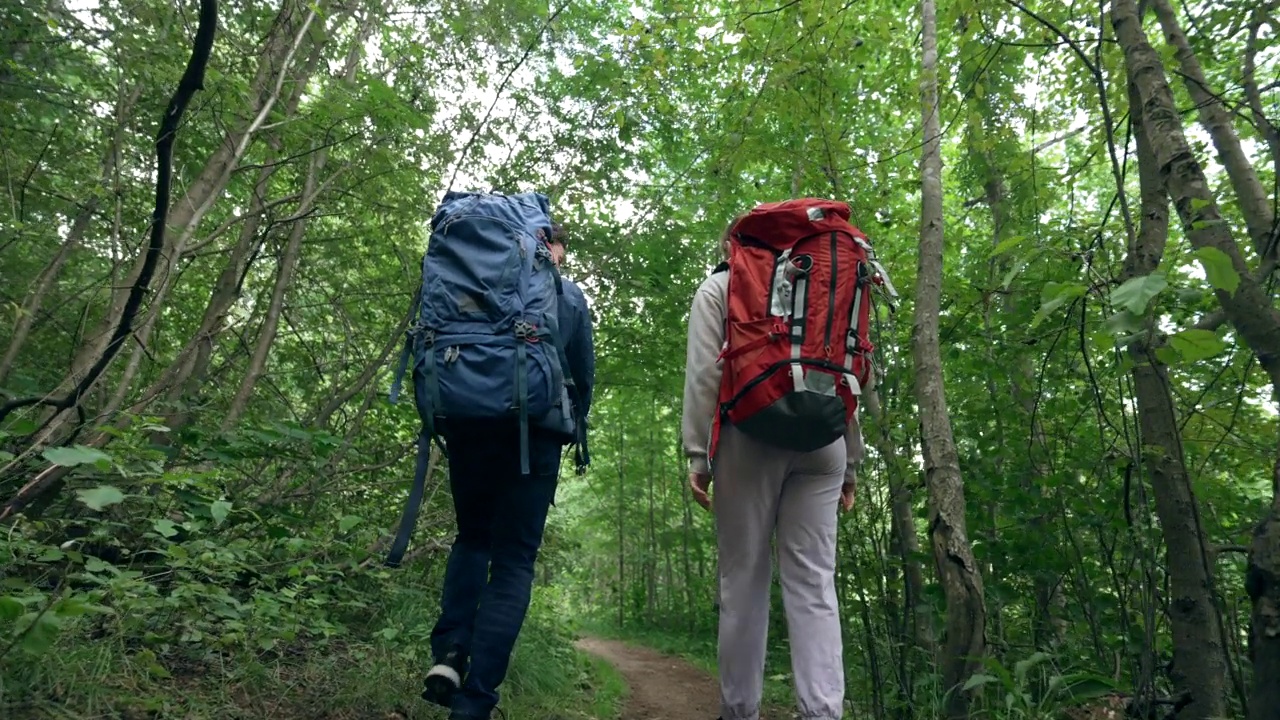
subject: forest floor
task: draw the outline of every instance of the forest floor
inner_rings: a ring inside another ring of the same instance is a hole
[[[603,659],[615,667],[623,677],[629,689],[628,696],[619,720],[713,720],[717,717],[719,692],[714,678],[681,658],[663,654],[654,650],[618,641],[586,637],[577,642],[578,648]]]
[[[578,649],[605,660],[621,674],[630,690],[618,720],[716,720],[719,712],[719,691],[716,678],[682,658],[630,643],[594,637],[584,637],[577,642]],[[791,716],[779,710],[767,710],[761,720],[783,720]]]

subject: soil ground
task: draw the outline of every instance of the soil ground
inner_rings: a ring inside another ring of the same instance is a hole
[[[719,713],[719,691],[716,679],[682,659],[623,642],[589,637],[577,641],[579,649],[597,656],[612,664],[624,678],[629,688],[628,698],[619,720],[716,720]],[[768,714],[767,720],[785,720],[790,714],[774,710]]]

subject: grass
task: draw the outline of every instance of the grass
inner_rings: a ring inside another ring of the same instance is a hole
[[[435,603],[428,589],[407,589],[388,599],[362,626],[350,625],[345,632],[326,640],[299,641],[269,652],[219,651],[207,644],[145,646],[141,638],[103,637],[92,641],[84,632],[66,633],[50,651],[34,657],[14,653],[0,661],[0,717],[22,720],[113,718],[124,720],[179,718],[183,720],[237,720],[253,718],[328,720],[383,718],[402,720],[443,720],[446,713],[419,698],[426,661],[426,637],[434,620]],[[613,668],[574,649],[572,632],[555,609],[535,600],[502,688],[501,707],[509,720],[615,720],[627,687]]]

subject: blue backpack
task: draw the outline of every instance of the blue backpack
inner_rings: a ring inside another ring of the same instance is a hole
[[[386,564],[397,566],[406,550],[422,498],[431,440],[436,437],[440,421],[450,418],[511,418],[519,421],[521,473],[529,473],[528,430],[530,422],[559,436],[566,442],[577,442],[572,379],[568,374],[557,314],[562,295],[561,281],[546,243],[552,232],[548,198],[541,193],[489,194],[450,191],[445,196],[431,221],[431,236],[423,262],[421,291],[415,299],[417,319],[409,331],[391,392],[391,402],[396,402],[410,356],[416,405],[424,427],[419,437],[416,478]]]

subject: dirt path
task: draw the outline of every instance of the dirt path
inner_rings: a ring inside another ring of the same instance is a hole
[[[615,641],[584,637],[576,643],[579,649],[604,659],[618,669],[630,688],[629,698],[619,720],[716,720],[719,709],[719,690],[715,679],[682,659],[665,655],[649,649]]]

